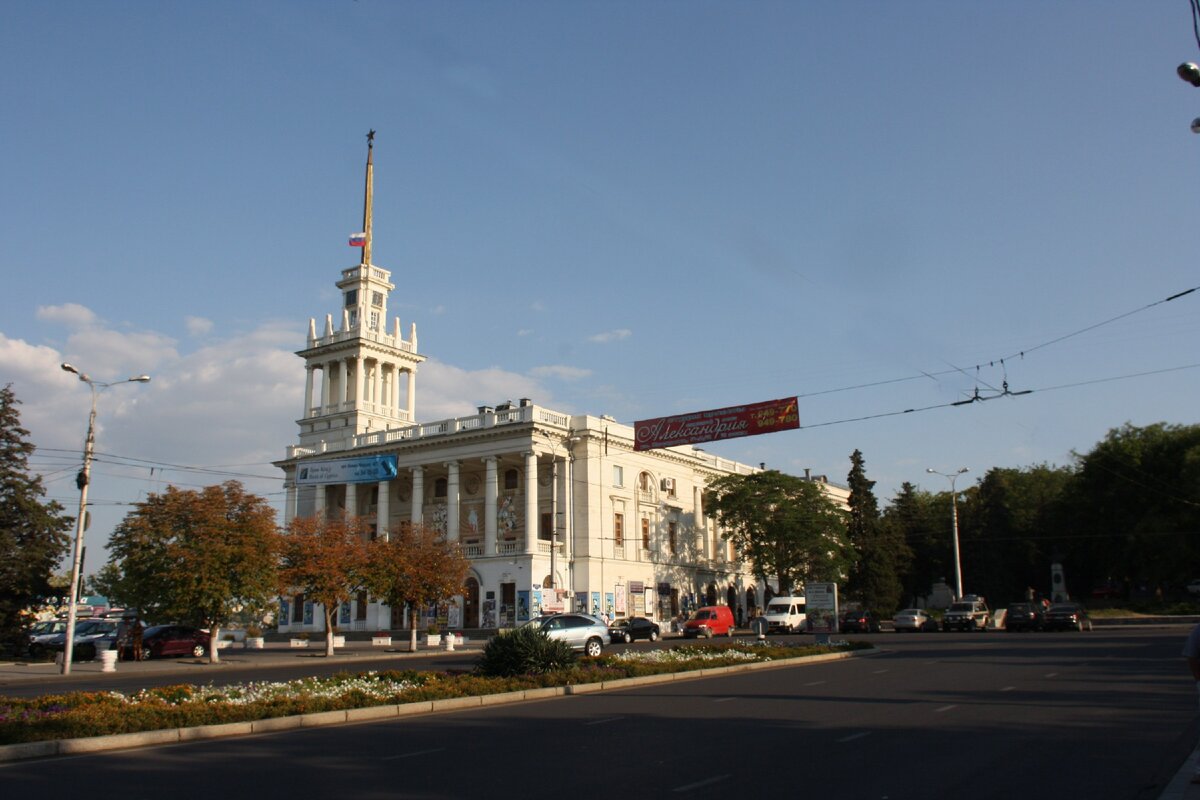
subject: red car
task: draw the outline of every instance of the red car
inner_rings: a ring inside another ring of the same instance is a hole
[[[730,637],[734,636],[735,624],[732,610],[727,606],[707,606],[699,609],[684,623],[683,633],[685,637],[704,637],[711,638],[718,635],[724,635]]]
[[[180,625],[160,625],[147,628],[142,637],[143,659],[162,657],[179,656],[202,657],[208,653],[210,645],[210,632],[192,627]]]

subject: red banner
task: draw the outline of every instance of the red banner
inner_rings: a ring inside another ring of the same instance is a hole
[[[728,439],[799,428],[798,401],[796,396],[748,405],[692,413],[635,422],[635,451]]]

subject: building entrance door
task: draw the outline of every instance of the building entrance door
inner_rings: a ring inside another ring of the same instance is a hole
[[[479,582],[473,577],[469,577],[465,583],[464,600],[464,611],[463,624],[464,628],[475,628],[480,626],[479,615]]]
[[[499,623],[500,627],[512,628],[515,624],[516,596],[515,583],[502,583],[500,586],[501,591],[500,604],[500,614]]]

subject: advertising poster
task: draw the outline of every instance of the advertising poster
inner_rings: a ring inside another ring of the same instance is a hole
[[[807,583],[805,587],[807,622],[809,631],[815,633],[833,633],[837,632],[838,605],[837,600],[837,583]]]
[[[531,617],[536,617],[542,615],[542,593],[541,589],[535,588],[531,591],[530,608]]]
[[[370,483],[394,479],[397,475],[397,455],[381,455],[328,461],[316,461],[303,463],[297,467],[296,483],[300,485],[316,485],[336,483]]]
[[[526,622],[530,619],[530,591],[525,590],[517,591],[517,613],[516,620],[518,624]]]
[[[602,613],[600,592],[591,592],[591,604],[588,608],[590,613],[595,616],[598,616]]]
[[[279,604],[280,609],[279,616],[279,621],[284,624],[291,622],[290,611],[290,604],[287,598],[279,597]]]
[[[627,612],[627,595],[628,597],[627,587],[619,584],[616,588],[616,596],[615,613],[623,615]]]
[[[303,609],[303,625],[312,625],[313,623],[314,614],[313,603],[310,601],[305,601]]]
[[[610,620],[614,618],[615,605],[614,604],[614,593],[610,592],[605,594],[605,605],[604,610]]]
[[[351,604],[346,600],[339,604],[338,620],[337,624],[340,626],[349,625],[351,621]]]
[[[589,601],[589,597],[587,591],[578,592],[576,598],[576,610],[580,613],[591,613],[591,607]]]
[[[482,628],[497,628],[495,601],[494,599],[487,599],[483,602],[482,611]]]
[[[770,401],[639,421],[635,422],[635,447],[636,451],[736,438],[799,428],[798,397],[790,397]]]

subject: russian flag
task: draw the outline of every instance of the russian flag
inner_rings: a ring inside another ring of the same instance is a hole
[[[359,232],[357,233],[352,233],[349,238],[349,246],[356,247],[365,247],[366,239],[366,232]]]

